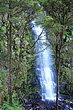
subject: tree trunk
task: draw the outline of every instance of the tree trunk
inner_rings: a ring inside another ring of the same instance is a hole
[[[56,103],[56,110],[58,110],[58,103],[59,91],[59,80],[60,68],[61,56],[61,49],[63,44],[63,40],[64,30],[62,30],[62,33],[60,35],[60,39],[61,39],[59,43],[60,43],[59,48],[59,60],[56,61],[58,62],[57,64],[58,68],[57,66],[57,90]],[[57,57],[57,56],[56,55],[56,57]]]
[[[12,29],[11,31],[12,25],[11,27],[12,24],[10,20],[9,21],[9,85],[8,89],[9,99],[9,103],[11,107],[12,105],[12,64],[11,66],[12,60],[12,38],[11,33]],[[8,14],[8,19],[12,17],[11,12]],[[11,9],[11,1],[9,1],[9,9]]]
[[[12,51],[11,48],[12,44],[11,31],[11,24],[10,22],[9,33],[9,37],[8,34],[8,25],[6,28],[6,34],[8,41],[7,39],[8,45],[7,43],[8,49],[8,68],[9,72],[8,83],[8,89],[9,99],[9,103],[11,107],[12,105],[12,75],[11,62]],[[9,18],[9,13],[8,15],[8,20]]]
[[[61,52],[61,48],[59,51],[59,62],[58,66],[57,79],[57,90],[56,103],[56,110],[58,110],[58,103],[59,91],[59,79],[60,67],[60,62]]]
[[[10,99],[9,103],[11,107],[12,105],[12,74],[11,61],[12,51],[11,46],[12,48],[12,44],[11,31],[11,22],[10,22],[9,35],[10,39],[9,52],[9,56],[10,54],[9,59],[9,97],[10,98],[9,101]]]

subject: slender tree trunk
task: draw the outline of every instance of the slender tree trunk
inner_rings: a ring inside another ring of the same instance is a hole
[[[59,47],[60,45],[59,52],[59,59],[57,65],[58,66],[57,69],[57,90],[56,103],[56,110],[58,110],[58,104],[59,92],[59,80],[60,68],[61,56],[61,49],[63,44],[63,40],[64,30],[62,28],[62,33],[60,35],[60,39],[61,39],[59,43],[60,43]]]
[[[61,48],[59,51],[59,62],[58,66],[57,79],[57,90],[56,103],[56,110],[58,110],[58,103],[59,91],[59,79],[60,67],[60,62],[61,52]]]
[[[11,69],[11,58],[12,54],[11,45],[12,40],[11,42],[11,25],[10,23],[9,32],[9,37],[8,34],[8,25],[6,28],[6,34],[8,41],[7,39],[8,45],[7,43],[8,49],[8,68],[9,72],[8,83],[8,91],[9,97],[10,98],[9,101],[10,99],[9,103],[11,107],[12,105],[12,95],[11,97],[12,93],[11,94],[12,90],[12,84],[11,77],[12,79],[11,74],[12,74]],[[8,17],[9,19],[9,15],[8,13]]]
[[[11,31],[11,23],[10,21],[10,25],[9,32],[10,41],[9,44],[10,42],[9,49],[9,99],[10,97],[9,102],[10,106],[12,106],[12,74],[11,61],[12,54],[12,50],[11,47],[12,49],[12,44]]]
[[[12,28],[11,30],[12,27],[11,26],[12,24],[10,20],[9,23],[9,103],[11,107],[12,105],[12,64],[11,66],[12,60],[12,38],[11,34]],[[8,14],[8,18],[11,18],[12,17],[11,12]],[[11,1],[9,1],[9,9],[11,9]]]

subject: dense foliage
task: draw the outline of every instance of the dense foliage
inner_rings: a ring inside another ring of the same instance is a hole
[[[35,35],[33,31],[32,30],[32,26],[33,26],[31,22],[35,19],[38,14],[38,10],[40,10],[40,8],[37,3],[36,1],[30,0],[32,1],[22,0],[4,0],[6,1],[1,0],[0,3],[0,66],[1,64],[0,68],[1,72],[0,71],[1,79],[0,86],[1,84],[0,90],[1,88],[0,93],[1,91],[0,97],[2,94],[2,97],[0,103],[1,108],[2,107],[4,98],[7,91],[8,89],[9,99],[10,106],[12,106],[12,102],[14,91],[15,89],[18,95],[20,95],[20,98],[22,98],[26,95],[27,96],[29,96],[29,94],[39,92],[38,89],[37,85],[36,83],[34,87],[33,84],[39,78],[36,78],[35,67],[34,68],[35,60],[35,56],[33,53],[35,52],[34,45],[34,35]],[[39,83],[38,80],[37,83]],[[6,90],[4,89],[5,87],[6,89]],[[31,87],[33,86],[34,88]],[[17,89],[18,88],[20,89]]]
[[[39,95],[41,91],[40,85],[35,69],[36,61],[35,63],[36,56],[35,49],[35,45],[39,38],[35,41],[34,39],[35,33],[32,29],[34,25],[31,21],[36,21],[36,25],[41,25],[41,26],[44,30],[46,38],[49,42],[50,44],[44,42],[45,45],[50,46],[53,51],[54,55],[56,68],[57,74],[57,101],[56,105],[58,110],[58,102],[59,90],[61,95],[67,95],[71,98],[73,90],[73,65],[72,67],[73,61],[73,57],[72,59],[73,53],[73,28],[72,23],[73,25],[72,16],[72,0],[21,0],[0,0],[0,79],[0,108],[12,110],[16,109],[21,110],[22,110],[22,106],[20,104],[17,108],[18,103],[23,103],[23,99],[31,100],[32,99],[39,99],[42,97]],[[60,81],[60,86],[59,84]]]

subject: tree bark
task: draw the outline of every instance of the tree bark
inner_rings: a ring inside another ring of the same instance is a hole
[[[61,49],[60,47],[59,54],[59,62],[58,66],[57,79],[57,90],[56,103],[56,110],[58,110],[58,103],[59,91],[59,79],[60,67],[60,62],[61,58],[60,60],[61,56]]]
[[[7,42],[8,50],[8,68],[9,72],[8,83],[8,89],[9,99],[9,103],[11,107],[12,105],[12,75],[11,62],[12,51],[11,48],[12,44],[11,31],[11,24],[10,22],[9,33],[9,37],[8,34],[8,26],[6,26],[6,32],[7,40],[8,44]],[[8,20],[9,18],[9,13],[8,15]],[[7,25],[8,25],[8,24],[7,23]]]
[[[10,23],[9,34],[10,40],[9,53],[10,54],[9,59],[9,94],[10,102],[9,103],[11,107],[12,105],[12,74],[11,61],[12,51],[11,47],[12,49],[12,44],[11,31],[11,21]]]
[[[9,98],[9,105],[12,106],[12,63],[11,65],[12,61],[12,38],[11,34],[12,28],[12,24],[10,20],[9,21],[9,86],[8,90]],[[11,12],[8,14],[8,19],[12,17]],[[9,9],[11,9],[11,1],[9,1]]]
[[[58,66],[57,69],[57,89],[56,102],[56,110],[58,110],[58,104],[59,92],[59,80],[60,68],[61,56],[61,49],[63,44],[63,40],[64,30],[62,28],[62,33],[60,35],[60,40],[59,44],[60,42],[59,49],[59,60],[56,62],[58,62],[56,66]]]

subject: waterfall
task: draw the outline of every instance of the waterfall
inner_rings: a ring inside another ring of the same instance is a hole
[[[46,45],[41,45],[45,42],[47,42],[44,31],[41,35],[40,39],[39,40],[36,44],[36,52],[42,51],[42,52],[40,52],[36,59],[37,65],[36,70],[37,74],[39,77],[40,82],[42,91],[41,96],[42,96],[42,100],[47,100],[45,99],[52,100],[56,99],[55,88],[54,77],[52,69],[50,65],[51,65],[51,63],[52,59],[50,53],[51,55],[51,50],[48,46],[47,48]],[[35,42],[38,36],[39,36],[42,31],[42,30],[41,26],[36,26],[33,28],[35,31],[37,36],[35,38]],[[41,50],[45,50],[43,51]]]

